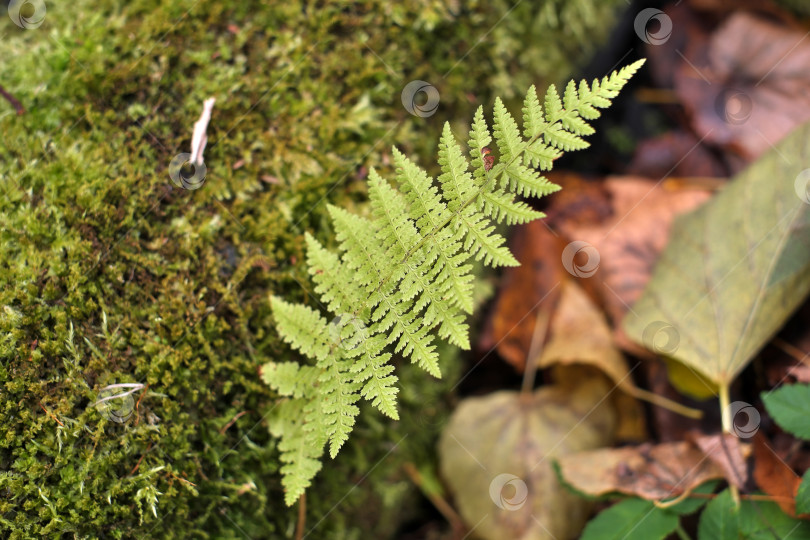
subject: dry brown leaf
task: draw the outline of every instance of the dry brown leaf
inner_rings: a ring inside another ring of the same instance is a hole
[[[710,192],[703,190],[668,190],[661,184],[641,177],[610,177],[605,182],[605,187],[612,197],[613,215],[600,224],[580,226],[566,222],[558,224],[567,239],[585,241],[595,247],[600,257],[599,271],[591,279],[597,280],[606,310],[616,326],[633,303],[637,300],[650,278],[651,272],[657,259],[667,242],[670,228],[675,216],[695,208],[710,197]]]
[[[684,441],[652,445],[648,443],[639,446],[588,451],[557,458],[561,473],[565,481],[581,492],[594,496],[617,492],[633,495],[650,500],[661,500],[677,496],[690,491],[708,480],[725,478],[724,471],[712,461],[705,458],[704,454],[693,444]]]
[[[613,344],[610,329],[605,318],[584,291],[573,280],[565,280],[560,287],[560,298],[551,320],[550,331],[550,338],[537,361],[538,369],[560,364],[587,364],[598,368],[622,389],[627,390],[634,386],[625,359]]]
[[[731,433],[706,435],[692,434],[688,437],[703,453],[709,459],[724,473],[724,477],[727,481],[738,488],[743,489],[748,477],[745,459],[750,450],[749,446],[741,443],[739,438]]]
[[[602,178],[596,178],[563,171],[554,171],[546,175],[549,180],[561,186],[562,190],[554,195],[551,206],[546,210],[548,223],[554,228],[555,224],[563,222],[576,225],[586,225],[600,223],[609,218],[613,213],[611,205],[610,195],[604,187]]]
[[[638,441],[645,438],[646,428],[641,405],[634,398],[643,399],[689,416],[694,416],[696,412],[685,408],[676,402],[639,388],[635,385],[625,358],[613,343],[611,331],[604,316],[577,283],[569,279],[560,286],[560,299],[550,324],[550,338],[536,361],[539,369],[556,366],[555,381],[565,384],[570,380],[574,384],[592,375],[581,370],[558,369],[562,366],[591,366],[606,375],[621,392],[611,393],[612,404],[620,411],[617,439],[625,441]]]
[[[522,266],[509,268],[504,274],[496,303],[488,323],[489,327],[481,343],[482,348],[489,349],[496,345],[499,355],[519,371],[523,371],[534,331],[536,315],[541,306],[553,307],[559,298],[559,285],[566,275],[559,258],[564,245],[540,220],[516,228],[510,242],[514,255]]]
[[[590,504],[561,487],[551,466],[551,458],[611,444],[616,420],[613,409],[601,403],[610,388],[602,378],[590,378],[574,389],[546,386],[531,394],[503,391],[483,397],[463,399],[442,434],[439,443],[439,468],[461,516],[478,537],[495,540],[506,538],[521,540],[563,540],[576,537],[587,519]]]
[[[646,284],[658,255],[666,243],[669,228],[675,215],[691,210],[710,196],[710,191],[687,189],[670,190],[653,181],[636,177],[613,177],[600,184],[584,181],[572,175],[567,175],[561,179],[567,185],[592,186],[577,194],[579,188],[573,190],[571,197],[557,201],[548,212],[551,226],[559,228],[565,238],[558,238],[543,222],[534,222],[517,228],[511,241],[513,252],[522,266],[506,270],[487,330],[479,345],[488,350],[496,345],[500,356],[522,372],[534,329],[534,315],[541,304],[554,306],[560,293],[559,284],[565,279],[574,279],[587,290],[601,296],[612,321],[618,322]],[[586,241],[596,248],[600,256],[600,268],[591,278],[577,278],[566,272],[562,264],[562,253],[568,243],[577,240]],[[640,354],[642,349],[627,341],[627,349]],[[583,213],[591,216],[585,220]]]
[[[690,43],[675,72],[675,86],[696,133],[705,144],[716,145],[739,155],[744,162],[750,162],[775,145],[794,128],[810,119],[810,44],[805,30],[759,15],[736,10],[710,36],[708,46]]]
[[[625,173],[659,179],[669,177],[695,177],[699,178],[720,177],[724,178],[729,175],[730,169],[711,148],[704,146],[694,134],[684,131],[676,130],[664,134],[656,138],[645,140],[638,144],[634,153],[633,159]]]
[[[757,432],[754,437],[753,448],[755,461],[753,474],[758,487],[768,495],[772,497],[784,512],[792,517],[797,517],[795,511],[796,507],[795,498],[801,483],[801,478],[774,452],[763,432]]]
[[[803,383],[810,383],[810,366],[803,364],[799,365],[795,365],[788,371],[788,375],[794,378],[796,382]]]
[[[539,369],[555,366],[587,365],[594,367],[606,375],[613,383],[625,392],[611,392],[611,402],[619,413],[619,423],[616,438],[624,441],[638,441],[645,438],[646,432],[643,410],[638,402],[630,396],[637,393],[624,358],[613,345],[610,330],[602,314],[579,286],[573,280],[565,280],[561,286],[560,298],[550,326],[550,338],[536,361]],[[556,369],[554,379],[562,384],[576,383],[594,375],[577,369]]]

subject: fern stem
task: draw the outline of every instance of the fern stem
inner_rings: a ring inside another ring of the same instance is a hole
[[[304,532],[306,520],[306,491],[299,497],[298,518],[296,528],[295,536],[295,540],[302,540],[304,536]]]

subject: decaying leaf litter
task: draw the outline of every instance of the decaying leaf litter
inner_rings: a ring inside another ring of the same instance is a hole
[[[670,130],[641,142],[621,176],[587,177],[558,170],[552,178],[564,188],[544,209],[550,218],[517,228],[511,246],[522,266],[506,270],[478,346],[482,353],[495,348],[504,366],[487,359],[485,369],[509,369],[524,374],[523,390],[462,399],[439,445],[440,472],[467,525],[481,538],[567,538],[579,535],[559,523],[560,511],[578,521],[583,507],[570,508],[559,493],[577,493],[582,500],[614,501],[619,494],[632,496],[598,514],[582,538],[663,538],[682,530],[680,518],[706,506],[705,517],[683,520],[699,539],[795,533],[804,539],[810,528],[795,506],[810,455],[795,438],[772,422],[760,398],[780,386],[808,381],[810,338],[805,300],[810,288],[810,151],[807,107],[810,42],[801,23],[774,8],[731,10],[711,2],[686,2],[665,10],[674,22],[687,28],[694,41],[674,38],[660,47],[649,46],[651,82],[637,92],[661,106],[675,120]],[[522,419],[552,407],[543,396],[562,390],[568,412],[582,405],[578,387],[591,387],[600,402],[555,439],[554,423]],[[493,503],[485,489],[474,487],[504,471],[525,483],[526,492],[506,484],[505,504]],[[609,431],[601,438],[621,445],[579,439],[593,422]],[[797,420],[810,412],[810,403],[795,402]],[[538,450],[551,462],[548,467],[532,467]],[[542,392],[526,390],[538,369]],[[710,26],[698,22],[709,12],[718,20]],[[575,256],[566,260],[565,249],[574,242]],[[510,434],[521,421],[525,427],[519,437]],[[650,520],[636,529],[624,523]],[[470,519],[487,514],[478,525]]]

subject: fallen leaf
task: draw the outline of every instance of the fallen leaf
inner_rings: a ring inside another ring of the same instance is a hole
[[[560,171],[553,171],[547,175],[549,180],[561,186],[561,190],[554,195],[550,207],[546,209],[547,217],[546,222],[554,228],[558,224],[565,223],[582,226],[602,223],[611,216],[613,212],[610,193],[605,189],[603,178],[586,176],[575,173]]]
[[[810,383],[810,366],[803,364],[799,365],[795,365],[788,371],[787,375],[793,377],[797,383]]]
[[[592,496],[598,496],[616,492],[637,496],[649,500],[662,500],[688,493],[709,480],[726,478],[724,471],[712,461],[705,458],[703,452],[691,443],[682,441],[654,445],[647,443],[639,446],[593,450],[557,457],[560,473],[565,481],[579,491]]]
[[[638,299],[649,279],[659,254],[667,243],[672,222],[677,215],[695,208],[710,197],[710,193],[704,190],[668,190],[661,183],[638,177],[610,177],[605,182],[605,188],[611,197],[613,214],[610,218],[598,224],[582,226],[566,222],[559,223],[559,228],[568,239],[588,242],[599,252],[599,271],[593,277],[601,291],[602,300],[609,316],[616,324],[622,319],[632,303]]]
[[[675,86],[694,130],[705,144],[716,145],[736,153],[745,161],[751,161],[770,149],[797,126],[810,119],[810,94],[806,91],[810,83],[810,44],[805,29],[744,11],[734,11],[711,35],[707,45],[689,47],[675,72]]]
[[[694,134],[684,131],[676,130],[652,139],[642,141],[636,148],[633,158],[626,172],[628,174],[658,179],[673,177],[696,177],[700,178],[717,177],[727,177],[730,172],[729,168],[711,148],[704,145]]]
[[[704,455],[722,470],[728,483],[734,485],[739,489],[743,489],[748,477],[745,460],[747,455],[750,451],[750,447],[741,443],[739,438],[731,433],[706,435],[693,434],[687,438],[696,445]]]
[[[669,333],[664,354],[680,361],[721,386],[727,386],[800,304],[810,288],[810,203],[800,172],[810,160],[810,149],[806,142],[810,136],[810,125],[805,125],[728,184],[715,198],[675,223],[670,242],[658,261],[654,275],[641,298],[633,306],[633,316],[626,317],[624,327],[630,339],[651,349],[658,348],[654,342],[660,329],[666,328]]]
[[[763,433],[759,432],[754,437],[753,443],[755,464],[753,474],[758,487],[775,501],[784,512],[792,517],[796,517],[796,504],[795,499],[801,483],[801,478],[781,459],[777,455],[771,447]]]
[[[631,378],[626,361],[613,344],[610,329],[605,318],[584,291],[573,281],[566,279],[560,287],[560,298],[550,324],[550,338],[536,361],[538,368],[547,368],[554,365],[585,364],[596,367],[606,374],[614,383],[624,390],[632,392],[635,387]]]
[[[481,340],[481,347],[489,351],[496,343],[499,355],[519,371],[523,371],[534,331],[535,318],[541,305],[553,307],[559,298],[559,285],[566,275],[559,258],[564,245],[540,220],[516,228],[510,241],[514,255],[520,263],[520,267],[511,267],[504,274],[501,287],[488,326],[487,336]]]
[[[550,338],[536,361],[537,367],[542,369],[557,366],[585,365],[594,367],[603,373],[625,394],[675,409],[686,415],[693,413],[676,403],[638,388],[634,383],[625,358],[613,343],[611,331],[604,316],[578,284],[567,278],[560,287],[560,298],[550,324]],[[643,411],[635,400],[624,401],[619,393],[613,393],[611,397],[616,406],[620,405],[624,414],[620,416],[619,438],[623,440],[636,440],[644,438]],[[569,372],[557,370],[555,380],[559,382],[566,376],[576,384],[583,376],[580,370]]]
[[[599,406],[610,387],[601,378],[591,378],[572,390],[550,386],[542,387],[532,394],[503,391],[485,396],[462,400],[439,439],[439,470],[453,496],[460,515],[477,536],[485,539],[562,540],[576,537],[587,520],[590,504],[561,487],[551,466],[551,458],[611,444],[616,420],[614,411],[608,406]]]

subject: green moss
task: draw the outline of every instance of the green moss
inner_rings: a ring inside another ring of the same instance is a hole
[[[449,12],[440,1],[339,3],[189,2],[84,0],[49,4],[45,22],[38,30],[20,30],[4,16],[0,25],[0,81],[28,110],[22,117],[0,101],[0,393],[0,531],[11,538],[66,537],[292,537],[297,511],[283,507],[276,451],[264,421],[276,398],[256,374],[263,361],[292,357],[274,333],[268,299],[271,293],[302,302],[308,298],[302,247],[305,229],[327,240],[326,200],[346,206],[365,200],[364,168],[379,165],[392,142],[412,152],[436,147],[439,120],[467,116],[473,106],[510,83],[510,72],[526,77],[522,60],[509,61],[509,47],[528,48],[525,43],[471,48],[506,10],[477,4]],[[400,469],[403,461],[430,462],[434,436],[459,367],[453,352],[446,353],[443,382],[427,382],[422,374],[402,365],[402,422],[392,423],[366,413],[354,439],[318,479],[307,502],[312,537],[364,537],[368,530],[384,538],[411,514],[414,489]],[[205,154],[208,171],[204,186],[195,192],[177,188],[168,180],[167,165],[176,154],[187,151],[203,99],[217,97]],[[428,80],[440,88],[441,106],[434,118],[414,118],[400,104],[400,91],[412,79]],[[113,422],[96,403],[106,385],[142,382],[125,412],[132,413],[123,423]],[[536,77],[565,75],[558,63]]]

